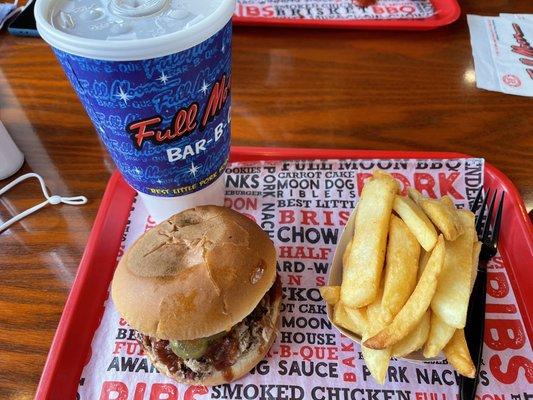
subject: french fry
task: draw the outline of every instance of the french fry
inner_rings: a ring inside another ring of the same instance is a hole
[[[336,304],[339,300],[340,294],[340,286],[324,286],[319,288],[322,297],[328,304],[332,305]]]
[[[377,350],[365,347],[362,343],[361,349],[365,362],[373,377],[378,383],[383,384],[385,380],[391,355],[391,348],[389,347],[383,349]],[[384,327],[384,325],[380,318],[382,301],[382,290],[380,290],[377,297],[374,302],[367,307],[368,323],[367,329],[362,336],[363,343],[368,338]]]
[[[345,267],[347,265],[348,261],[348,259],[352,244],[353,240],[353,238],[347,245],[345,250],[343,254],[342,263],[343,261],[343,267]]]
[[[457,329],[451,339],[445,347],[443,351],[449,363],[462,375],[470,378],[474,378],[476,373],[476,369],[470,355],[463,329]]]
[[[350,309],[345,306],[342,302],[337,302],[334,307],[333,320],[334,323],[360,336],[366,331],[368,323],[366,308],[356,309]]]
[[[418,269],[417,280],[419,280],[421,275],[423,272],[428,261],[430,256],[431,256],[431,252],[428,252],[422,249],[421,248],[421,252],[419,260],[419,265]]]
[[[430,329],[430,310],[428,309],[422,318],[417,326],[405,337],[397,343],[392,347],[392,355],[395,357],[403,357],[421,348],[427,340]]]
[[[415,201],[423,210],[436,227],[442,232],[446,240],[451,241],[455,240],[462,232],[462,227],[459,219],[457,215],[457,211],[451,200],[441,200],[426,198],[422,196],[419,192],[412,188],[408,189],[409,197]]]
[[[422,200],[426,199],[419,191],[413,188],[409,188],[408,191],[408,197],[414,201],[417,205],[421,206]]]
[[[361,347],[362,354],[366,364],[371,373],[374,378],[379,384],[383,384],[385,380],[390,360],[391,354],[391,348],[389,347],[381,350],[377,350],[365,347],[363,344]],[[363,335],[363,342],[367,336]]]
[[[472,243],[477,242],[477,236],[475,228],[475,216],[470,210],[461,209],[456,211],[460,218],[461,224],[463,227],[463,232],[466,232],[472,239]]]
[[[477,271],[479,263],[479,257],[481,249],[482,244],[478,241],[475,241],[473,245],[472,261],[471,268],[472,266],[471,274],[471,278],[470,287],[472,291],[472,289],[474,285],[477,274]]]
[[[465,232],[455,240],[446,242],[446,250],[443,270],[440,276],[437,289],[431,303],[432,312],[448,325],[459,329],[464,327],[466,322],[466,317],[470,293],[470,289],[472,269],[473,236],[475,235],[474,222],[473,214],[469,211],[463,210],[458,210],[457,214]]]
[[[471,378],[475,378],[476,370],[469,351],[463,329],[457,329],[451,339],[445,347],[443,351],[449,362],[460,374]],[[481,242],[476,240],[473,245],[471,272],[470,291],[472,290],[477,274],[477,269],[479,261],[479,254],[481,250]]]
[[[457,329],[447,324],[435,314],[432,314],[431,317],[429,334],[426,342],[424,348],[423,353],[424,357],[429,358],[436,357],[442,350],[450,340],[454,334]]]
[[[452,337],[443,350],[443,351],[449,362],[460,374],[471,378],[475,378],[476,370],[470,354],[463,329],[459,329],[454,332]],[[481,250],[481,242],[475,240],[473,247],[472,270],[470,285],[470,291],[472,290],[477,274],[477,269],[479,261],[479,254]]]
[[[364,345],[370,348],[377,349],[382,349],[396,344],[411,332],[419,322],[431,303],[431,300],[436,290],[438,280],[443,266],[446,247],[444,239],[440,234],[437,243],[432,251],[428,261],[413,292],[405,304],[390,324],[383,329],[378,333],[365,341]]]
[[[441,202],[445,204],[446,206],[450,208],[454,208],[455,210],[455,204],[451,198],[447,195],[446,195],[442,197],[441,198]]]
[[[399,217],[391,216],[386,256],[384,279],[384,288],[381,309],[381,318],[385,324],[389,324],[403,306],[416,286],[418,265],[420,253],[420,245],[405,223]]]
[[[427,251],[431,251],[437,240],[437,234],[436,229],[419,205],[417,204],[410,198],[397,195],[393,204],[393,209],[402,219],[416,238],[422,247]]]
[[[389,175],[376,171],[371,179],[365,183],[357,208],[355,220],[355,229],[353,241],[347,262],[343,269],[343,276],[341,288],[341,300],[347,307],[356,308],[365,306],[373,302],[377,296],[383,267],[389,222],[394,198],[398,190],[398,183]]]

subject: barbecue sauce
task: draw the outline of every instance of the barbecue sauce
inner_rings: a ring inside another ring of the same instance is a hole
[[[173,373],[181,369],[181,360],[171,349],[169,345],[169,341],[165,340],[157,340],[153,342],[153,348],[155,353],[157,357],[162,363],[168,367],[169,371]]]
[[[231,382],[234,378],[233,372],[231,367],[230,367],[228,368],[227,368],[222,371],[222,375],[226,382]]]
[[[230,367],[235,363],[239,348],[238,339],[235,335],[229,334],[220,341],[212,344],[205,353],[206,357],[212,360],[215,369],[220,370],[224,370]]]

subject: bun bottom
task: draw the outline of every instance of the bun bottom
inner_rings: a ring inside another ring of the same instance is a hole
[[[271,329],[263,335],[264,339],[257,345],[251,348],[237,359],[236,363],[224,370],[215,370],[207,376],[197,379],[187,379],[182,376],[173,373],[169,371],[168,367],[157,358],[152,348],[149,348],[143,345],[143,350],[156,369],[179,383],[191,385],[196,385],[215,386],[231,382],[239,379],[245,375],[257,365],[265,356],[272,345],[277,335],[277,329]],[[272,301],[270,317],[273,328],[278,325],[280,315],[281,295]]]

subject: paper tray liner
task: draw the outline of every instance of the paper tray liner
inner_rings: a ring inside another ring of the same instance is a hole
[[[133,333],[117,313],[111,299],[106,300],[104,314],[94,336],[90,356],[81,376],[78,394],[80,399],[248,399],[323,399],[332,398],[347,399],[450,400],[458,395],[457,375],[445,361],[436,361],[422,365],[392,359],[388,377],[384,387],[375,383],[366,369],[357,344],[337,331],[327,319],[326,310],[317,288],[325,284],[330,263],[342,231],[357,201],[364,178],[369,176],[373,168],[389,170],[405,184],[419,186],[424,184],[438,195],[452,192],[459,207],[467,207],[482,183],[483,159],[463,159],[458,160],[350,160],[294,161],[233,163],[228,168],[226,205],[234,208],[253,219],[270,234],[278,251],[278,269],[284,288],[282,319],[277,339],[265,359],[248,375],[236,382],[212,388],[190,387],[178,384],[157,372],[140,352]],[[488,335],[484,352],[484,364],[478,393],[483,400],[519,400],[532,391],[529,384],[532,353],[502,259],[497,255],[489,265],[489,282],[500,285],[488,291],[488,303],[493,310],[487,321]],[[134,201],[121,248],[121,254],[144,231],[155,225],[141,203]],[[505,338],[504,334],[510,330],[516,335]],[[286,176],[299,173],[300,177]]]

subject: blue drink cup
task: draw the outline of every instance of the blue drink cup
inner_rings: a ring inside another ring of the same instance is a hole
[[[92,121],[103,143],[127,182],[138,192],[155,220],[160,222],[175,213],[195,205],[223,203],[224,189],[223,174],[229,156],[230,142],[232,16],[235,5],[233,0],[36,0],[35,13],[39,33],[51,46]]]

